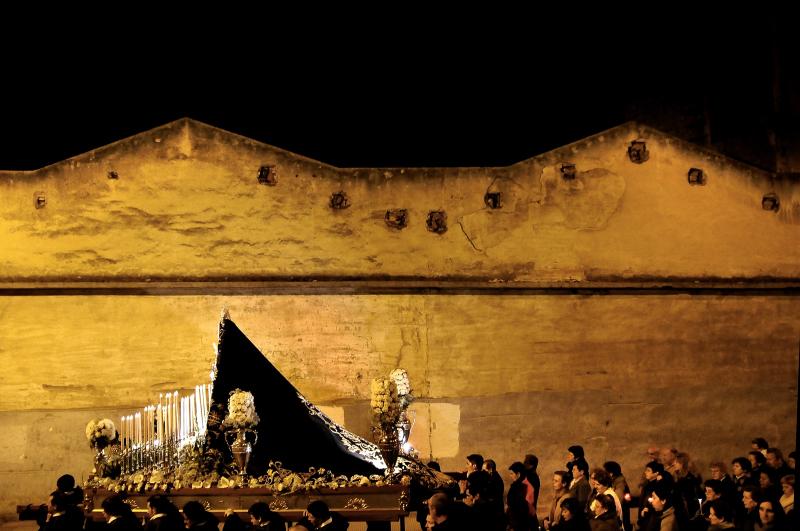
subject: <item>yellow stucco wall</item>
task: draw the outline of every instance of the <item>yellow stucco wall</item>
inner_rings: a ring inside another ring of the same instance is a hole
[[[770,177],[632,123],[507,168],[388,169],[337,169],[199,123],[183,120],[36,172],[0,173],[0,239],[3,243],[0,280],[84,278],[221,277],[465,277],[478,280],[541,281],[628,277],[797,277],[800,267],[798,186],[771,182]],[[651,158],[644,164],[631,164],[626,151],[631,139],[647,138]],[[424,228],[428,211],[445,209],[450,230],[439,236]],[[383,220],[387,208],[409,209],[409,227],[400,231],[388,228]],[[276,165],[277,186],[257,185],[256,174],[262,164]],[[777,214],[760,208],[763,194],[779,191],[782,208]],[[706,186],[688,186],[686,176],[690,167],[700,167],[709,175]],[[328,207],[331,193],[345,190],[352,206],[339,212]],[[503,208],[490,211],[482,197],[489,189],[503,193]],[[577,179],[565,182],[557,172],[562,162],[576,163]],[[34,196],[41,191],[47,200],[45,208],[34,208]],[[118,172],[117,180],[107,178],[108,171]]]

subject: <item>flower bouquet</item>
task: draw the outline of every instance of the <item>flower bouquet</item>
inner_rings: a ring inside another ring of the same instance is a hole
[[[85,434],[91,448],[95,449],[94,466],[94,472],[101,477],[106,477],[118,472],[117,468],[119,463],[110,463],[105,449],[114,442],[119,443],[119,435],[113,422],[109,419],[105,418],[100,420],[90,420],[85,429]]]
[[[118,440],[118,433],[114,424],[110,419],[105,418],[100,420],[90,420],[85,429],[85,433],[88,441],[91,448],[101,450],[105,448],[110,444]]]
[[[239,470],[239,486],[246,486],[246,471],[252,450],[258,439],[258,435],[254,428],[261,421],[255,409],[254,397],[250,392],[237,389],[230,393],[228,404],[228,412],[222,424],[230,430],[225,433],[225,439],[230,449]],[[252,442],[247,438],[251,435]]]
[[[224,426],[230,428],[253,428],[261,421],[256,411],[252,393],[236,389],[230,393],[228,404],[228,412],[223,421]]]
[[[399,443],[397,425],[401,412],[398,397],[397,386],[394,380],[390,378],[378,378],[371,381],[371,398],[370,403],[373,422],[373,433],[387,469],[387,474],[391,474],[399,454]]]

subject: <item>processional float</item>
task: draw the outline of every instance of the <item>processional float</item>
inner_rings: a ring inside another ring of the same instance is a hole
[[[211,383],[196,386],[194,390],[161,394],[159,401],[118,419],[119,430],[109,418],[88,423],[86,435],[95,452],[95,468],[85,485],[85,508],[97,519],[101,514],[100,503],[110,495],[123,495],[135,510],[145,510],[147,496],[166,493],[179,506],[190,500],[201,500],[208,510],[220,515],[230,507],[244,512],[254,501],[265,501],[290,520],[299,518],[311,499],[324,499],[329,506],[354,520],[401,520],[407,513],[411,490],[426,492],[455,486],[449,477],[421,464],[407,444],[411,424],[407,411],[412,398],[407,372],[398,368],[387,378],[374,379],[370,388],[374,444],[340,426],[306,399],[269,361],[238,328],[225,311],[220,321],[216,357],[211,373]]]

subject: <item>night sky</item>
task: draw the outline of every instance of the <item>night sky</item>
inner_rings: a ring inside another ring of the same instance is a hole
[[[440,34],[435,25],[408,35],[376,28],[329,39],[307,51],[299,52],[281,35],[263,43],[219,42],[205,46],[178,42],[145,45],[102,55],[92,46],[12,60],[2,89],[0,170],[35,169],[186,116],[337,166],[493,166],[511,164],[633,119],[702,143],[703,109],[711,109],[716,133],[738,134],[762,128],[769,109],[773,50],[784,48],[789,33],[780,15],[696,13],[671,15],[633,11],[602,22],[589,15],[577,22],[569,18],[536,18],[485,34],[480,24],[467,25],[454,36]]]

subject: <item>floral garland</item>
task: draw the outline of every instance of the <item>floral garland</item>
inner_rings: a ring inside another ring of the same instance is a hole
[[[109,419],[105,418],[100,420],[90,420],[85,429],[85,434],[91,448],[97,448],[102,449],[106,447],[110,444],[118,440],[118,433],[113,422]]]
[[[197,462],[200,457],[199,448],[195,448],[184,454],[185,461],[174,471],[155,470],[151,472],[141,471],[118,478],[93,478],[85,484],[87,488],[103,488],[115,492],[142,493],[152,491],[168,491],[184,488],[234,488],[236,484],[235,474],[231,472],[201,474]],[[407,473],[397,473],[391,479],[379,474],[367,476],[357,474],[350,477],[343,475],[335,475],[332,471],[322,468],[316,469],[312,468],[306,473],[296,472],[282,468],[281,462],[270,462],[269,467],[264,475],[250,478],[248,488],[270,488],[274,495],[286,495],[302,491],[309,492],[325,488],[334,489],[350,487],[382,486],[398,482],[406,486],[411,483],[411,476]]]
[[[397,387],[395,383],[392,379],[384,378],[375,378],[371,384],[371,398],[370,402],[372,418],[374,423],[382,425],[388,424],[395,425],[399,419],[400,413],[400,405],[398,399]]]
[[[261,421],[256,411],[253,396],[249,391],[244,391],[237,389],[230,393],[228,404],[228,412],[223,422],[224,426],[234,428],[254,427]]]

